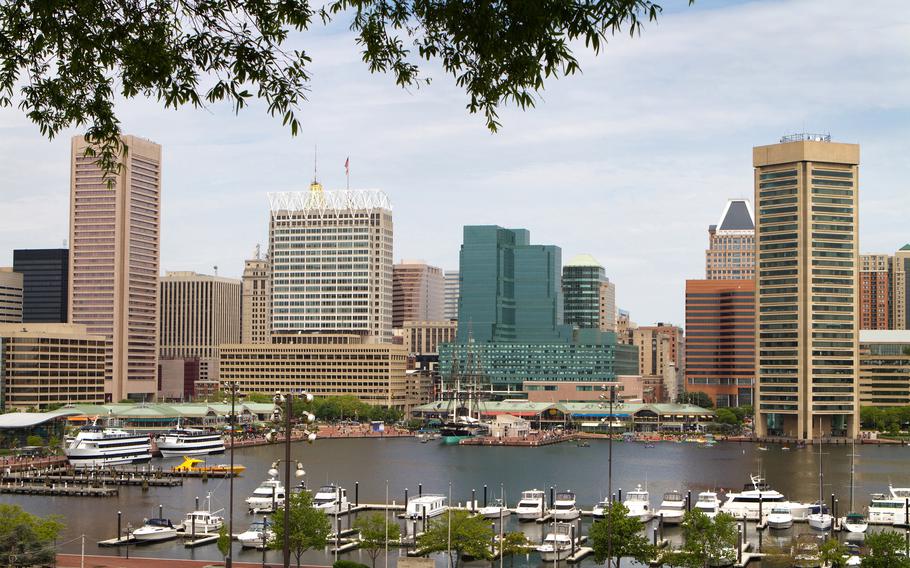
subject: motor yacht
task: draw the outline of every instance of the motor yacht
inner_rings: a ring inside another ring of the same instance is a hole
[[[554,522],[552,526],[552,531],[548,533],[544,539],[543,543],[536,547],[537,552],[539,553],[542,561],[547,562],[551,562],[564,560],[571,555],[573,546],[571,533],[572,531],[572,525],[568,523]]]
[[[173,539],[177,537],[177,529],[168,518],[152,518],[145,521],[143,525],[132,532],[132,536],[139,542],[158,542]]]
[[[506,505],[505,501],[500,498],[496,498],[486,506],[477,509],[478,514],[488,519],[497,519],[501,517],[509,516],[511,512]]]
[[[278,508],[283,507],[285,500],[285,489],[280,480],[275,477],[271,477],[260,484],[246,500],[250,513],[270,513],[275,512]]]
[[[662,519],[663,523],[667,525],[672,525],[679,524],[682,520],[686,510],[685,498],[677,491],[672,491],[664,494],[660,507],[657,512],[657,517]]]
[[[639,484],[634,491],[629,491],[623,503],[628,510],[627,516],[637,518],[642,521],[646,522],[651,519],[653,515],[650,508],[649,493]]]
[[[329,515],[346,512],[352,508],[352,504],[348,501],[346,489],[332,484],[320,487],[313,496],[313,507],[320,510]]]
[[[694,509],[701,512],[710,518],[712,518],[716,516],[720,510],[721,503],[716,492],[710,491],[699,492],[694,508]]]
[[[766,516],[768,527],[772,529],[787,529],[792,527],[794,519],[789,506],[777,504],[770,509],[770,513]]]
[[[140,434],[132,434],[122,429],[105,427],[92,424],[81,428],[76,436],[70,440],[64,451],[71,465],[77,468],[104,467],[109,466],[142,463],[148,463],[151,459],[151,446],[149,436]]]
[[[522,492],[521,497],[515,509],[517,515],[519,520],[535,520],[541,518],[544,513],[544,509],[545,495],[544,491],[534,489]]]
[[[889,485],[889,495],[878,493],[870,495],[872,499],[868,508],[868,520],[870,524],[883,524],[888,525],[901,524],[906,522],[907,514],[906,500],[910,497],[910,489],[904,488],[896,488]]]
[[[574,520],[580,517],[581,513],[576,504],[576,496],[574,492],[568,491],[556,492],[554,500],[553,507],[549,511],[557,521],[567,521]]]
[[[596,519],[604,519],[610,507],[610,499],[603,499],[594,506],[592,510],[592,516]]]
[[[206,497],[206,509],[199,510],[188,512],[182,525],[183,532],[188,535],[191,534],[211,534],[216,533],[220,530],[224,523],[223,517],[218,514],[223,510],[211,511],[211,492]]]
[[[191,428],[184,428],[178,420],[177,427],[156,438],[156,444],[163,457],[216,454],[223,453],[225,449],[223,437],[220,433]]]
[[[784,495],[770,488],[760,476],[752,475],[750,479],[750,483],[745,485],[742,492],[731,492],[726,494],[726,501],[721,505],[720,512],[726,512],[739,519],[757,520],[759,516],[759,511],[769,510],[777,506],[787,506],[795,520],[805,520],[809,512],[809,505],[799,503],[789,502]]]
[[[267,519],[254,521],[245,532],[238,534],[237,539],[243,548],[251,548],[262,549],[267,547],[269,542],[274,536],[274,532],[271,528]]]
[[[442,514],[446,509],[446,497],[442,495],[423,495],[408,501],[405,514],[407,518],[412,519],[431,518]]]

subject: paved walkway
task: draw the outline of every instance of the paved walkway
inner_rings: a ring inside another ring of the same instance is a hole
[[[223,562],[215,561],[205,561],[134,557],[127,559],[123,557],[94,555],[85,555],[84,560],[84,568],[164,568],[168,567],[183,568],[202,568],[208,566],[223,566]],[[79,554],[58,554],[56,567],[61,568],[80,568],[82,560]],[[261,563],[234,562],[233,566],[237,568],[261,568]],[[274,568],[281,568],[280,559],[277,563],[272,562],[265,565]],[[323,566],[305,565],[301,564],[301,568],[328,568]],[[295,561],[292,555],[291,565],[296,566]]]

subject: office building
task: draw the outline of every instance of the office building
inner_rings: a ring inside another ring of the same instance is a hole
[[[860,306],[860,329],[867,330],[888,330],[893,328],[892,287],[893,277],[892,270],[894,258],[886,254],[860,255],[860,279],[859,284]]]
[[[753,148],[755,199],[757,206],[757,318],[756,431],[758,436],[779,435],[801,439],[835,436],[857,436],[859,423],[857,350],[859,322],[858,274],[858,237],[859,145],[830,142],[830,136],[803,135],[785,136],[780,143]]]
[[[270,193],[270,218],[269,237],[272,285],[271,334],[306,333],[353,333],[377,342],[390,342],[392,338],[392,264],[393,228],[391,203],[384,192],[377,190],[344,190],[326,191],[314,180],[308,192]]]
[[[440,321],[444,319],[445,283],[442,269],[428,265],[421,261],[403,261],[393,266],[393,311],[392,324],[394,329],[401,329],[405,321]]]
[[[12,267],[0,267],[0,323],[22,323],[23,301],[23,275],[14,271]]]
[[[892,289],[893,293],[892,300],[893,315],[892,320],[893,328],[899,330],[910,330],[910,309],[908,309],[908,298],[910,298],[910,244],[906,244],[894,254],[892,269],[893,280]]]
[[[241,344],[261,344],[270,342],[271,332],[271,288],[270,263],[267,258],[260,258],[258,247],[256,257],[245,261],[242,279],[241,306]]]
[[[563,266],[562,288],[564,307],[563,311],[565,324],[584,329],[599,329],[603,331],[615,331],[615,285],[607,278],[603,267],[591,255],[583,254],[575,257]]]
[[[222,382],[236,382],[242,392],[306,391],[317,397],[352,395],[369,404],[394,407],[405,411],[420,401],[420,397],[411,398],[419,389],[409,385],[409,381],[421,381],[421,377],[407,373],[407,352],[403,346],[377,343],[363,343],[364,336],[353,334],[334,335],[303,334],[276,336],[282,343],[252,345],[221,345],[220,368]]]
[[[459,271],[446,270],[444,274],[445,287],[444,292],[444,315],[445,319],[453,320],[457,320],[458,314],[459,292]]]
[[[910,330],[861,330],[859,334],[859,396],[861,406],[889,407],[910,405]]]
[[[660,322],[653,326],[639,326],[631,331],[632,339],[632,344],[638,347],[638,374],[650,376],[664,375],[666,365],[673,365],[676,369],[680,369],[682,365],[681,350],[683,339],[683,329],[676,325]]]
[[[752,404],[755,367],[755,285],[753,280],[687,280],[685,312],[686,322],[685,332],[686,360],[685,371],[687,392],[704,392],[712,398],[716,407],[732,407]]]
[[[161,166],[161,146],[134,136],[123,136],[128,151],[120,157],[122,167],[118,174],[105,174],[94,157],[84,155],[88,144],[82,136],[72,138],[71,171],[69,289],[69,322],[85,325],[89,333],[109,338],[109,378],[106,389],[110,399],[152,400],[157,390],[158,277],[159,267]]]
[[[23,275],[23,307],[22,322],[27,323],[66,323],[68,315],[68,289],[69,249],[39,249],[13,250],[14,270]]]
[[[751,203],[746,199],[729,199],[717,224],[709,226],[709,247],[706,251],[706,279],[754,279],[755,243],[754,216]]]
[[[441,321],[405,321],[402,327],[405,347],[410,355],[439,355],[439,344],[454,342],[457,326],[456,322],[449,320]]]
[[[107,337],[89,334],[86,326],[70,324],[0,324],[0,411],[5,412],[12,409],[26,410],[30,408],[45,409],[51,405],[74,404],[99,404],[105,401]]]
[[[631,321],[630,311],[618,309],[616,319],[615,331],[617,335],[617,339],[618,343],[626,345],[633,345],[633,335],[634,331],[638,326],[635,322]]]

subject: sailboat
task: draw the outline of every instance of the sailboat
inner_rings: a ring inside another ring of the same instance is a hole
[[[823,476],[822,439],[820,435],[819,440],[819,497],[817,511],[813,510],[807,517],[808,524],[814,529],[821,530],[830,530],[833,523],[833,516],[825,511],[824,497],[823,493],[824,489]],[[821,434],[821,417],[819,420],[819,434]]]
[[[866,532],[868,528],[868,522],[864,515],[855,511],[854,506],[855,474],[855,439],[852,444],[851,453],[851,470],[850,493],[850,506],[849,511],[845,517],[841,521],[841,525],[848,533],[861,534]]]
[[[479,387],[478,378],[483,373],[478,371],[478,363],[474,356],[473,347],[473,337],[469,334],[466,356],[467,373],[463,375],[459,372],[457,352],[453,362],[452,375],[454,387],[451,393],[452,406],[449,420],[444,423],[440,429],[440,434],[443,444],[458,444],[462,439],[485,435],[488,427],[480,420],[480,401],[481,391]],[[466,414],[462,416],[458,413],[463,399],[464,399]],[[462,387],[462,378],[468,379],[466,387]]]

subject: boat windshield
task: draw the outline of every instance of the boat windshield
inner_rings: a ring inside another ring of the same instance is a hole
[[[556,510],[570,510],[574,508],[574,503],[560,503],[562,504],[557,504],[555,507]]]
[[[699,495],[698,500],[699,503],[711,503],[711,504],[715,503],[716,499],[716,495],[712,494],[708,495]]]
[[[317,493],[329,493],[333,494],[336,493],[337,489],[335,486],[323,486],[318,489]]]
[[[683,501],[682,495],[678,493],[672,492],[673,493],[668,493],[664,495],[664,501],[679,502]]]
[[[787,508],[773,508],[771,512],[771,514],[790,514],[790,510]]]
[[[903,499],[910,498],[910,488],[891,488],[891,493],[894,498],[899,498]]]
[[[645,493],[631,492],[628,495],[627,501],[635,502],[642,501],[648,501],[648,497]]]
[[[172,523],[169,519],[159,518],[149,519],[146,523],[146,525],[156,527],[172,527]]]

